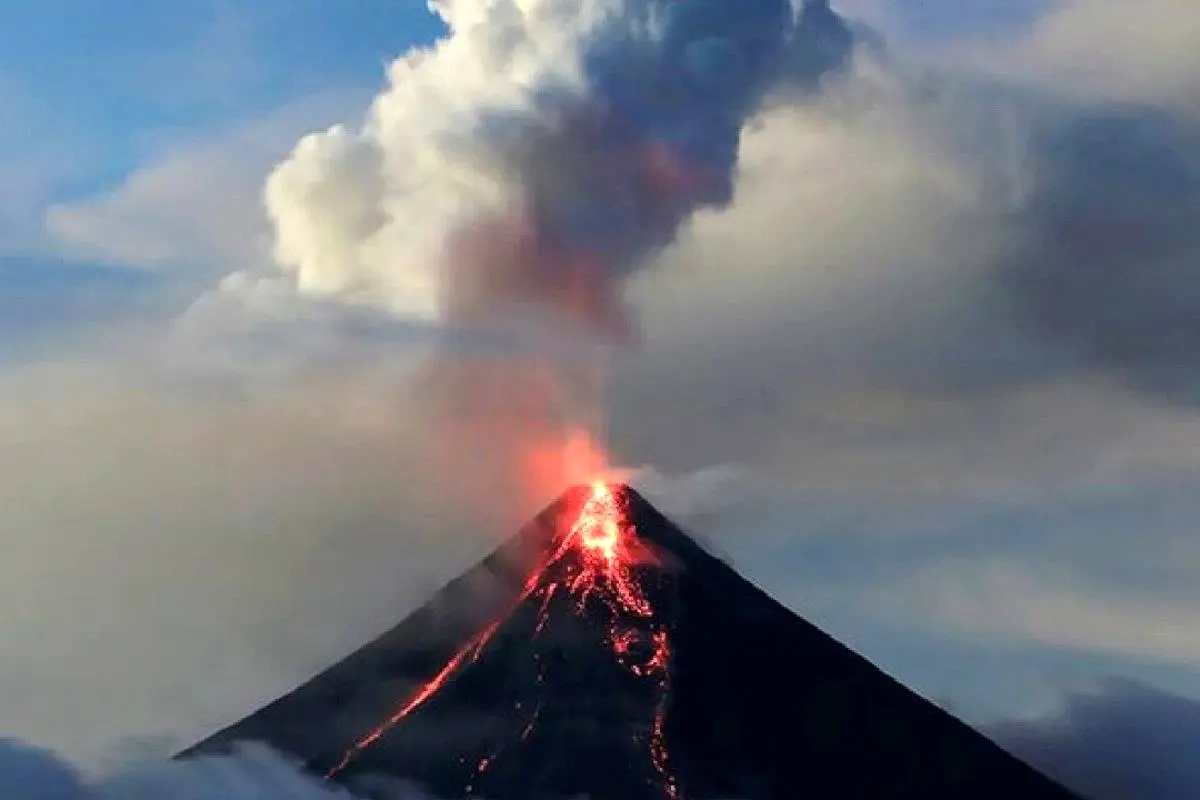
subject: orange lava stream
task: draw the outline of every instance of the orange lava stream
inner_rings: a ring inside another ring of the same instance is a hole
[[[541,564],[530,576],[521,591],[505,612],[474,635],[454,654],[434,677],[424,684],[391,716],[348,749],[336,765],[326,773],[326,778],[332,778],[341,772],[361,753],[376,743],[392,729],[421,707],[466,663],[476,660],[501,626],[524,601],[538,589],[541,579],[548,568],[565,554],[567,548],[565,544],[552,557]]]
[[[333,779],[357,757],[434,696],[461,667],[477,659],[504,622],[530,597],[541,599],[534,636],[538,637],[548,624],[550,600],[561,587],[559,583],[544,580],[546,573],[573,549],[578,550],[578,565],[567,577],[565,585],[574,597],[576,613],[583,614],[590,599],[594,597],[608,609],[611,620],[607,638],[615,660],[638,677],[653,679],[658,695],[648,746],[650,760],[663,783],[665,796],[671,800],[678,798],[677,782],[669,770],[664,728],[671,650],[667,628],[656,621],[654,608],[634,573],[636,537],[620,499],[607,484],[596,482],[572,527],[555,548],[531,573],[523,587],[506,611],[468,640],[430,681],[421,686],[394,714],[352,746],[325,776]],[[634,645],[640,637],[638,630],[621,622],[632,617],[651,622],[651,656],[641,661],[633,659]],[[494,752],[479,761],[471,785],[495,762],[499,752]],[[533,731],[542,707],[538,705],[522,730],[520,740],[525,741]]]
[[[606,605],[612,614],[608,638],[615,659],[637,676],[654,679],[659,696],[649,742],[651,760],[662,781],[667,798],[677,798],[677,784],[668,767],[664,727],[666,698],[669,690],[670,643],[667,629],[655,620],[655,609],[632,569],[638,560],[632,550],[636,539],[620,500],[607,485],[600,483],[592,485],[592,491],[568,537],[581,547],[580,570],[569,580],[569,588],[575,597],[577,611],[582,614],[589,598],[594,595]],[[621,623],[631,616],[652,622],[652,656],[643,662],[632,661],[630,655],[639,634],[637,630]]]

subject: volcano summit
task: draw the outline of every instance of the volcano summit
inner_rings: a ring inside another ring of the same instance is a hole
[[[570,490],[506,543],[399,625],[289,694],[180,755],[221,752],[237,741],[264,741],[302,760],[307,768],[363,793],[387,780],[414,781],[441,796],[479,796],[495,800],[717,798],[789,800],[798,796],[849,798],[969,797],[1068,800],[1075,797],[783,607],[704,550],[629,487],[598,485]]]

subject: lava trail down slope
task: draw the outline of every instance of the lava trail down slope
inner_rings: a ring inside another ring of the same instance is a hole
[[[594,800],[757,799],[958,797],[1069,800],[1074,796],[788,610],[708,553],[629,487],[599,484],[570,490],[509,541],[396,627],[287,695],[179,755],[219,752],[240,741],[263,741],[297,757],[312,771],[361,791],[383,779],[417,782],[440,796],[486,797],[495,800],[541,800],[586,796]]]

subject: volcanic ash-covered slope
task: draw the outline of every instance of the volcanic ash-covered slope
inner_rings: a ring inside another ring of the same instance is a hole
[[[373,775],[416,781],[443,797],[470,795],[502,800],[577,797],[611,800],[670,797],[767,799],[944,797],[1067,800],[1073,796],[771,599],[705,551],[628,487],[588,487],[570,491],[531,522],[521,533],[392,630],[282,698],[180,755],[219,751],[238,741],[265,741],[303,760],[310,769],[352,787]]]

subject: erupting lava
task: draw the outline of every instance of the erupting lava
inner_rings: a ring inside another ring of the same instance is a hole
[[[654,606],[635,569],[646,560],[619,492],[604,482],[593,483],[571,528],[557,535],[545,558],[531,572],[524,585],[506,611],[471,637],[428,682],[421,686],[390,717],[353,745],[327,774],[330,779],[346,769],[355,758],[431,699],[462,667],[478,659],[499,628],[528,599],[540,600],[535,637],[547,626],[551,599],[563,588],[570,593],[576,614],[584,615],[590,604],[600,603],[608,626],[604,636],[615,661],[634,675],[652,683],[656,693],[655,715],[643,741],[651,764],[661,782],[664,795],[671,800],[678,798],[678,785],[669,768],[664,721],[670,678],[671,645],[668,627],[656,617]],[[535,706],[519,738],[525,741],[536,726],[541,705]],[[478,762],[476,779],[492,765],[499,754],[495,752]],[[555,566],[566,567],[560,572],[552,570]]]

